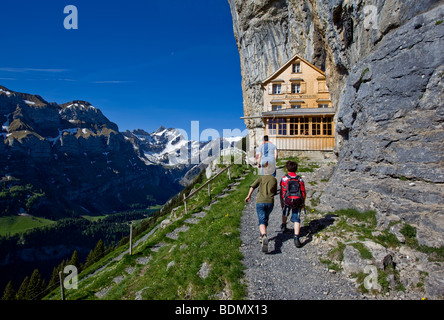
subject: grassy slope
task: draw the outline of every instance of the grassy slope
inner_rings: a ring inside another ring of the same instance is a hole
[[[105,288],[111,288],[104,299],[135,299],[136,293],[144,299],[220,299],[223,292],[229,299],[241,299],[245,297],[245,287],[242,283],[243,273],[242,256],[239,250],[241,243],[239,235],[240,220],[244,206],[243,200],[255,176],[251,172],[236,191],[231,192],[229,197],[221,199],[219,203],[213,205],[209,213],[197,225],[191,225],[188,231],[180,234],[177,240],[167,239],[166,234],[183,225],[185,220],[194,212],[199,212],[209,201],[206,188],[188,204],[189,213],[165,229],[160,229],[145,243],[136,248],[133,256],[125,255],[121,261],[113,261],[104,271],[80,283],[78,290],[67,291],[67,299],[97,299],[94,294]],[[304,226],[308,226],[313,221],[319,221],[330,215],[335,216],[335,223],[325,228],[312,230],[314,241],[328,242],[330,237],[338,237],[343,240],[336,243],[326,255],[319,258],[332,270],[341,270],[340,264],[343,259],[343,250],[347,244],[355,246],[364,259],[369,259],[372,255],[359,241],[370,240],[389,248],[395,248],[401,245],[394,235],[387,230],[376,232],[376,220],[374,211],[361,212],[351,209],[328,213],[318,211],[313,203],[307,209],[307,214],[304,218]],[[406,238],[406,245],[429,254],[434,260],[443,261],[443,249],[420,248],[414,241],[415,237],[408,232],[406,224],[401,231]],[[125,247],[113,252],[96,264],[89,268],[84,274],[90,273],[107,263],[124,251]],[[219,194],[230,182],[226,175],[222,175],[212,186],[212,194]],[[300,165],[300,172],[312,172],[318,165],[302,159],[294,158]],[[211,266],[209,276],[205,279],[200,278],[198,272],[205,261]],[[151,257],[150,263],[144,265],[137,264],[136,258]],[[233,178],[239,175],[245,167],[237,166],[233,171]],[[46,298],[59,299],[60,294],[58,289]],[[160,243],[166,244],[155,253],[150,249]],[[122,275],[126,277],[117,285],[113,280]],[[127,274],[128,267],[134,267],[132,275]],[[383,292],[389,290],[382,282]],[[386,272],[379,271],[381,280]],[[279,165],[285,165],[286,159],[280,161]],[[157,224],[164,220],[165,216],[158,219]],[[183,207],[179,207],[179,214],[183,213]]]
[[[46,219],[37,217],[29,216],[6,216],[0,218],[0,236],[11,235],[35,228],[42,227],[56,222]]]
[[[242,283],[243,273],[242,256],[239,250],[241,243],[239,230],[244,201],[249,186],[256,178],[253,173],[249,173],[235,191],[231,191],[229,196],[212,205],[207,215],[196,224],[187,224],[190,230],[178,234],[179,238],[173,241],[165,235],[183,225],[185,220],[191,217],[193,213],[201,211],[209,202],[207,188],[203,188],[199,194],[187,203],[188,214],[185,215],[183,205],[176,212],[182,217],[164,229],[159,228],[147,241],[133,249],[133,256],[126,254],[119,262],[111,260],[128,248],[119,248],[81,274],[80,279],[107,263],[112,261],[104,271],[80,282],[77,289],[66,290],[66,298],[70,300],[83,299],[98,299],[94,294],[104,289],[110,289],[103,299],[134,299],[137,292],[144,299],[219,299],[223,293],[231,299],[241,299],[245,297],[245,287]],[[232,180],[229,180],[227,175],[223,174],[211,184],[212,195],[220,194],[236,177],[240,176],[247,167],[236,164],[232,169]],[[210,271],[207,278],[203,279],[197,274],[205,262],[210,265]],[[59,299],[60,294],[57,288],[46,299]],[[148,264],[138,264],[137,258],[151,258]],[[159,244],[164,244],[156,253],[150,249]],[[123,280],[116,285],[114,279],[124,276]],[[160,217],[156,223],[160,223],[166,217]],[[141,237],[151,230],[147,230]],[[128,270],[133,271],[129,275]]]

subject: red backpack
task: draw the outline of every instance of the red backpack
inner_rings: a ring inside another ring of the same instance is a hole
[[[299,208],[305,207],[304,206],[304,200],[303,195],[302,188],[299,176],[293,177],[289,176],[291,175],[285,175],[288,179],[287,184],[287,189],[283,200],[285,208],[286,207],[294,209]]]

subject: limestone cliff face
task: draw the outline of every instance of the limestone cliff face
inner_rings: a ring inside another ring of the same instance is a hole
[[[263,134],[262,123],[259,117],[263,101],[260,83],[296,53],[325,71],[336,114],[336,142],[335,152],[338,156],[338,164],[321,199],[321,204],[326,210],[352,207],[377,210],[379,224],[388,225],[391,221],[400,219],[418,228],[418,242],[431,246],[444,246],[444,143],[444,90],[443,86],[444,64],[443,46],[444,30],[444,1],[432,0],[417,1],[411,0],[297,0],[229,0],[232,12],[234,33],[240,53],[245,121],[249,131],[250,145],[260,142]]]

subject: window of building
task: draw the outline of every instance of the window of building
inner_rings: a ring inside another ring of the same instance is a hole
[[[277,121],[277,119],[269,119],[268,122],[268,134],[271,135],[276,135]]]
[[[286,118],[270,119],[268,123],[269,135],[275,135],[286,136],[287,134],[290,136],[333,136],[333,117],[329,116],[327,117],[308,117],[304,118],[302,117]]]
[[[309,118],[300,118],[300,130],[299,134],[302,135],[309,135]]]
[[[302,108],[302,105],[300,104],[292,104],[291,107],[293,109],[298,109]]]
[[[300,73],[301,71],[301,66],[300,62],[297,62],[293,64],[293,68],[292,72],[295,73]]]
[[[331,136],[332,134],[332,117],[325,117],[323,120],[323,135],[327,135]]]
[[[292,84],[292,93],[301,93],[301,84],[299,83],[296,83]]]
[[[281,94],[281,84],[273,84],[273,94]]]
[[[318,104],[318,108],[329,108],[329,104]]]
[[[321,130],[322,118],[320,117],[313,117],[312,120],[312,135],[321,135]]]
[[[290,118],[289,121],[289,135],[293,135],[291,136],[297,135],[300,133],[298,132],[299,126],[299,118]]]
[[[286,136],[287,134],[287,119],[285,118],[279,118],[275,119],[269,119],[268,122],[268,134],[271,135],[282,135]]]
[[[320,80],[322,81],[318,81],[318,92],[328,92],[327,86],[326,85],[326,81],[324,80]]]
[[[272,111],[282,110],[280,109],[282,109],[282,105],[272,105]]]
[[[287,135],[287,127],[286,120],[285,118],[276,119],[278,120],[278,135]]]

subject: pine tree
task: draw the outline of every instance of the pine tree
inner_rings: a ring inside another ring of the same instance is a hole
[[[48,284],[47,288],[51,288],[55,286],[56,282],[57,284],[59,280],[59,274],[58,276],[59,268],[60,267],[54,267]]]
[[[103,241],[100,239],[96,245],[95,249],[94,250],[94,263],[103,257],[105,252],[104,245]]]
[[[83,269],[85,269],[90,266],[94,263],[101,259],[105,254],[105,249],[103,241],[100,239],[97,243],[94,249],[90,251],[86,259],[86,261],[84,265],[83,264]]]
[[[84,269],[85,269],[94,263],[94,252],[95,251],[91,250],[88,255],[86,259],[86,261],[84,265]]]
[[[78,272],[80,272],[81,266],[80,260],[78,255],[77,250],[75,250],[72,255],[71,259],[68,264],[71,265],[75,266],[77,268]]]
[[[13,281],[9,281],[4,291],[4,293],[2,299],[3,300],[16,300],[16,293],[13,287],[12,282]]]
[[[33,272],[29,281],[29,284],[26,291],[25,299],[28,300],[33,300],[37,299],[37,300],[41,298],[41,294],[45,288],[44,281],[41,276],[37,268]]]
[[[26,298],[26,293],[29,283],[29,278],[30,277],[26,276],[23,281],[19,288],[18,292],[17,290],[17,296],[16,294],[17,300],[25,300]]]

